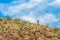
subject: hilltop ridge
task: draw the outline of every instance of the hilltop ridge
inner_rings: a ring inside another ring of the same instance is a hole
[[[27,22],[23,21],[19,19],[13,19],[9,18],[3,19],[5,18],[0,18],[0,40],[60,40],[60,36],[57,32],[59,31],[60,34],[60,28],[59,30],[52,28],[51,28],[47,25],[41,25]],[[59,35],[59,37],[56,36]],[[53,31],[52,32],[52,30],[53,30]]]

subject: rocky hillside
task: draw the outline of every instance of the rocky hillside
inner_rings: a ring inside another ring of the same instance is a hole
[[[39,24],[29,23],[29,22],[22,21],[18,19],[11,19],[11,18],[3,19],[3,18],[0,18],[0,40],[60,40],[60,38],[59,38],[60,36],[59,37],[57,37],[58,35],[57,31],[54,28],[51,28],[46,25],[39,25]],[[54,30],[52,31],[52,30]],[[60,30],[59,31],[60,31]],[[56,33],[55,32],[56,32]],[[56,35],[57,34],[57,35]],[[60,35],[60,34],[59,34]]]

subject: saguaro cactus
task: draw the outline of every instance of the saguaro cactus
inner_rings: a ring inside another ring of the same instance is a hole
[[[39,20],[37,18],[37,24],[39,24]]]

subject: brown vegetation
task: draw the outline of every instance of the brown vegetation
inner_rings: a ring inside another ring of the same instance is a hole
[[[60,40],[60,39],[57,38],[52,31],[52,28],[44,26],[44,25],[35,24],[27,22],[19,21],[19,19],[17,20],[16,18],[15,20],[11,19],[0,19],[0,40]]]

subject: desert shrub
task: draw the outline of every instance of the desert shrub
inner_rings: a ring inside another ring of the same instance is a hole
[[[20,21],[20,19],[16,18],[15,17],[15,21]]]
[[[31,28],[28,27],[24,27],[25,30],[29,30]]]
[[[4,26],[2,25],[0,25],[0,31],[1,29],[3,33],[4,30]]]
[[[14,23],[19,24],[20,24],[20,19],[16,18],[13,20],[15,20]]]
[[[19,26],[19,30],[24,30],[22,29],[24,28]]]
[[[52,31],[55,35],[56,33],[56,37],[60,39],[60,28],[54,27]]]
[[[59,35],[55,36],[59,39],[60,39],[60,33],[57,34]]]
[[[18,21],[13,22],[16,24],[20,24],[20,22]]]
[[[30,40],[34,40],[34,37],[31,37]]]
[[[7,20],[6,21],[5,19],[4,24],[7,24]]]
[[[15,40],[18,40],[19,38],[20,37],[16,37]]]
[[[5,30],[9,30],[10,28],[10,27],[9,25],[6,29],[5,27]]]
[[[0,18],[0,22],[1,21],[4,19]]]
[[[59,28],[55,27],[52,29],[55,31],[59,31]]]
[[[18,37],[19,35],[22,39],[23,37],[23,33],[19,31],[18,33]]]

